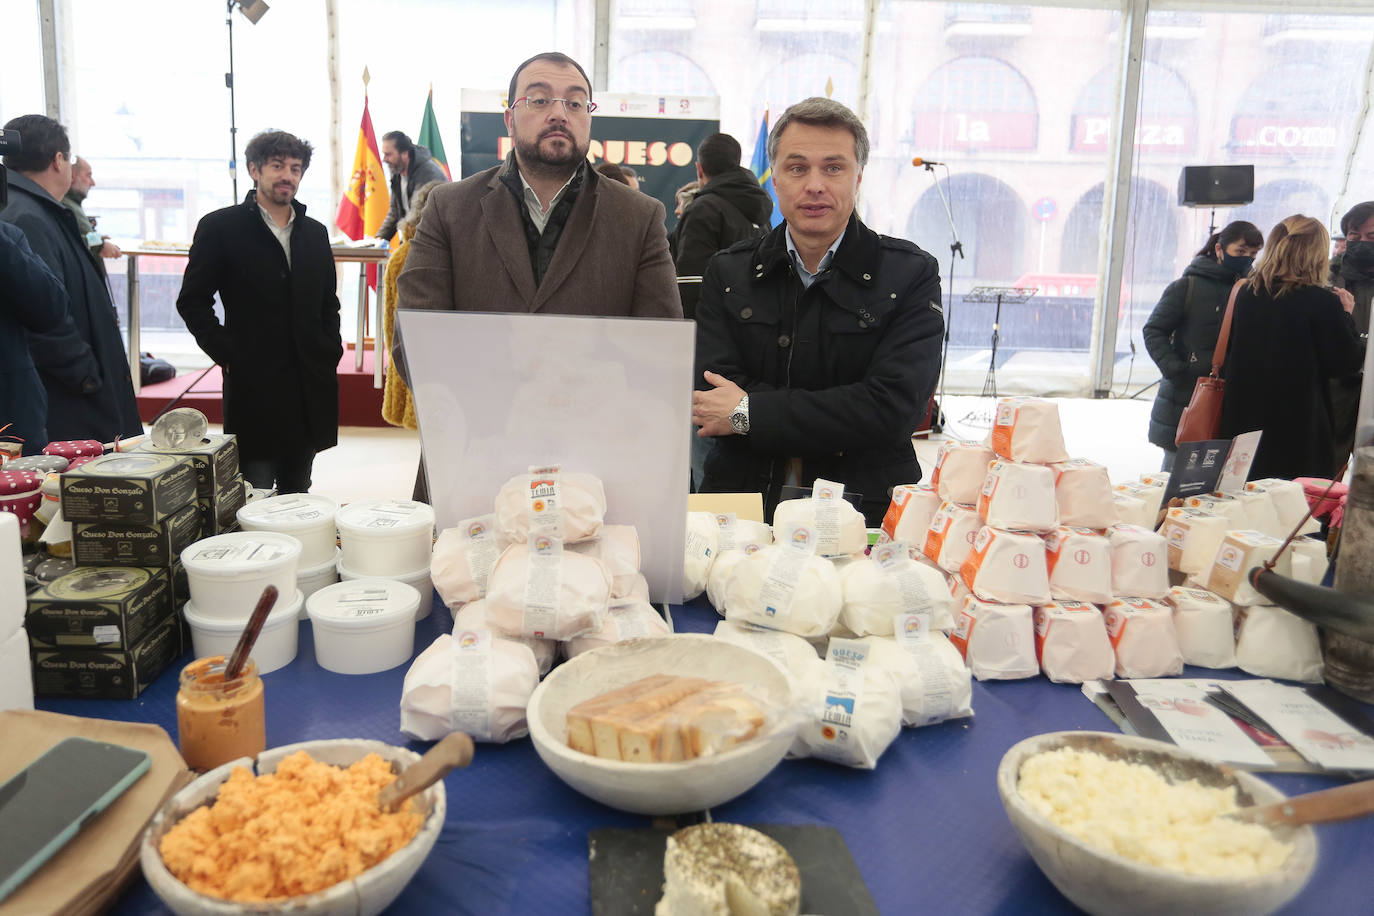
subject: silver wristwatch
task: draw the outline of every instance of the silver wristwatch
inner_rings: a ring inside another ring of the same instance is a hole
[[[747,392],[729,415],[729,420],[733,431],[738,434],[748,434],[750,426],[749,419],[749,397]]]

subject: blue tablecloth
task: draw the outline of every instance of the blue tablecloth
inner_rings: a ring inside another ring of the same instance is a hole
[[[1115,730],[1110,721],[1075,688],[1039,679],[974,684],[974,719],[903,731],[873,771],[859,771],[809,760],[785,761],[750,793],[712,811],[716,820],[746,823],[827,824],[841,831],[882,913],[1024,914],[1077,912],[1038,871],[1007,820],[997,795],[994,773],[1005,750],[1026,736],[1067,729]],[[472,766],[447,776],[448,821],[430,857],[390,913],[564,915],[590,912],[586,834],[597,827],[646,827],[649,819],[608,809],[568,788],[543,766],[527,738],[508,745],[480,745]],[[369,676],[341,676],[322,670],[315,661],[309,626],[304,624],[296,662],[265,677],[268,746],[318,738],[362,737],[426,749],[400,734],[398,705],[406,666]],[[1374,886],[1368,851],[1374,848],[1374,819],[1319,827],[1320,863],[1305,891],[1284,911],[1291,914],[1370,912]],[[66,714],[156,723],[175,737],[176,666],[134,701],[39,700],[39,708]],[[678,632],[711,632],[718,618],[703,599],[673,611]],[[113,910],[121,915],[166,912],[141,878]],[[447,611],[436,601],[434,614],[417,626],[417,653],[452,623]],[[1336,784],[1323,777],[1275,775],[1266,777],[1288,795]],[[1226,676],[1198,670],[1194,676]]]

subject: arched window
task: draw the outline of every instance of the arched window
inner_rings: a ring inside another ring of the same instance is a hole
[[[1136,147],[1144,151],[1188,153],[1195,149],[1197,132],[1196,108],[1192,93],[1184,81],[1175,71],[1146,60],[1142,66],[1141,107],[1135,138]],[[1076,102],[1072,118],[1071,149],[1077,152],[1101,152],[1108,149],[1110,125],[1114,108],[1115,70],[1104,68],[1096,73],[1084,86]]]
[[[1176,221],[1178,209],[1170,192],[1156,182],[1133,178],[1131,186],[1130,216],[1127,239],[1124,276],[1126,284],[1169,281],[1178,276],[1184,266],[1177,263],[1179,241]],[[1066,221],[1061,250],[1060,271],[1073,274],[1097,274],[1103,203],[1103,185],[1099,183],[1087,191],[1072,208]]]
[[[830,54],[812,53],[790,58],[774,67],[764,78],[755,94],[758,108],[754,113],[756,122],[762,114],[764,104],[768,105],[774,119],[788,106],[809,97],[827,97],[827,83],[833,88],[829,97],[852,108],[857,104],[858,66],[850,60]]]
[[[967,289],[965,281],[972,277],[970,284],[1009,285],[1022,274],[1026,232],[1026,206],[1012,188],[991,176],[979,173],[964,173],[941,182],[961,232],[965,259],[956,263],[954,269],[958,290]],[[919,197],[908,221],[907,237],[938,258],[945,272],[951,239],[948,219],[936,188],[932,187]]]
[[[1329,63],[1319,60],[1286,63],[1267,69],[1248,86],[1237,105],[1232,124],[1230,145],[1232,154],[1239,156],[1325,157],[1338,155],[1344,148],[1346,129],[1353,121],[1347,114],[1357,108],[1353,94],[1354,81],[1335,80]]]
[[[1035,148],[1037,133],[1037,109],[1035,97],[1028,82],[1014,67],[995,57],[959,57],[944,64],[928,77],[916,94],[914,138],[918,149],[934,151],[959,150],[1027,150]]]
[[[1246,220],[1256,225],[1266,238],[1273,227],[1283,219],[1296,214],[1303,214],[1324,221],[1329,217],[1330,198],[1326,190],[1311,182],[1295,179],[1281,179],[1268,182],[1256,188],[1254,200],[1247,206],[1218,213],[1218,226],[1234,220]],[[1336,232],[1338,224],[1327,228]]]
[[[705,96],[713,96],[718,94],[713,82],[702,68],[685,55],[670,51],[653,50],[632,53],[617,61],[607,81],[613,91]]]

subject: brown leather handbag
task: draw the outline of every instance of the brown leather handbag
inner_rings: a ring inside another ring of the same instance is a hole
[[[1197,379],[1190,402],[1181,415],[1176,432],[1176,445],[1217,439],[1219,434],[1225,386],[1225,381],[1220,375],[1228,345],[1234,307],[1239,290],[1246,281],[1242,280],[1233,285],[1214,352],[1210,374]]]

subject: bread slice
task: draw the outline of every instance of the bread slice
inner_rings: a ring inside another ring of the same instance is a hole
[[[647,692],[636,699],[618,705],[595,716],[591,722],[597,756],[628,761],[647,762],[663,759],[660,749],[664,725],[674,704],[710,686],[711,682],[701,678],[678,677],[668,683]]]
[[[635,699],[640,696],[677,679],[672,675],[656,674],[641,679],[625,686],[582,702],[570,709],[567,715],[568,743],[574,750],[591,755],[597,754],[591,722],[595,716],[618,705]]]

